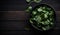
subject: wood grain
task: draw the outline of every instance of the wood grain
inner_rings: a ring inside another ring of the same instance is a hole
[[[34,29],[30,30],[30,31],[25,29],[25,26],[29,25],[27,24],[29,23],[25,20],[28,20],[29,16],[29,13],[27,13],[24,11],[0,11],[0,21],[1,19],[0,24],[1,28],[0,29],[3,34],[1,35],[6,35],[4,34],[10,35],[8,34],[13,35],[11,34],[16,35],[17,34],[24,35],[34,35],[32,34],[36,33],[36,35],[40,33],[32,31]],[[54,31],[52,31],[49,33],[47,34],[49,35],[54,35],[55,32],[55,35],[58,35],[60,31],[60,11],[56,11],[55,14],[56,12],[56,22],[57,20],[56,24],[56,28],[55,26]],[[46,35],[47,33],[48,32],[45,33]],[[30,29],[31,29],[31,28],[30,27]],[[56,32],[57,32],[57,33],[56,34]],[[25,34],[23,34],[23,33],[24,33]]]

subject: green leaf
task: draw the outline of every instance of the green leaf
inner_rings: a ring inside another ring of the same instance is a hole
[[[31,10],[32,8],[32,6],[30,6],[27,8]]]
[[[32,10],[32,6],[28,6],[25,11],[28,13],[29,12]]]
[[[48,11],[44,10],[43,10],[44,13]]]
[[[50,23],[47,21],[45,21],[45,25],[48,25]]]
[[[51,11],[50,10],[52,9],[47,7],[47,10]]]
[[[40,12],[43,10],[40,8],[38,8],[37,11]]]
[[[46,30],[46,28],[44,27],[41,28],[44,30]]]
[[[54,19],[50,18],[50,22],[51,21]]]
[[[43,7],[44,10],[46,7]]]
[[[31,2],[31,0],[26,0],[26,2]]]
[[[33,22],[30,18],[30,23],[34,23]]]
[[[37,3],[38,3],[42,1],[43,0],[32,0]]]
[[[33,11],[32,14],[34,15],[38,12],[35,11]]]
[[[44,14],[44,17],[47,18],[48,18],[48,15]]]
[[[44,21],[40,22],[44,25],[45,25]]]
[[[49,30],[50,28],[49,24],[48,26],[45,26],[46,30]]]
[[[53,25],[53,22],[52,22],[49,24]]]

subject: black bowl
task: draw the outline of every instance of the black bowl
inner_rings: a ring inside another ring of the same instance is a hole
[[[53,12],[54,16],[54,23],[53,27],[52,27],[48,30],[54,29],[56,21],[56,17],[55,10],[50,6],[46,4],[41,4],[36,6],[31,10],[30,15],[30,19],[32,15],[31,15],[33,10],[39,7],[40,6],[46,6],[52,9],[54,13]],[[45,31],[38,28],[38,27],[31,23],[30,23],[33,28],[41,31]],[[47,29],[46,31],[48,31]]]

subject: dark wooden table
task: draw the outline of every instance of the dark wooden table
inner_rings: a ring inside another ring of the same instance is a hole
[[[29,25],[28,21],[27,21],[29,17],[29,14],[24,11],[26,9],[27,3],[26,4],[25,0],[1,0],[0,3],[1,3],[0,6],[0,30],[1,34],[0,35],[60,35],[60,0],[44,0],[39,3],[39,4],[33,3],[30,5],[34,7],[34,6],[38,5],[42,3],[47,4],[54,8],[54,9],[56,13],[56,25],[54,29],[50,31],[44,32],[38,31],[33,28]]]

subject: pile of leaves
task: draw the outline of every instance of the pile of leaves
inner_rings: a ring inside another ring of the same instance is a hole
[[[54,23],[54,10],[51,8],[47,6],[39,6],[35,8],[35,9],[31,11],[31,15],[30,22],[31,23],[37,27],[42,30],[48,30],[53,27]]]
[[[31,13],[31,18],[30,16],[29,22],[35,26],[33,27],[35,27],[41,30],[45,31],[51,29],[54,25],[54,10],[50,7],[48,5],[44,5],[42,6],[40,5],[35,8],[33,10],[32,7],[33,6],[29,6],[26,8],[26,12]],[[27,0],[25,1],[29,3],[33,2],[38,3],[42,1],[43,0]]]

